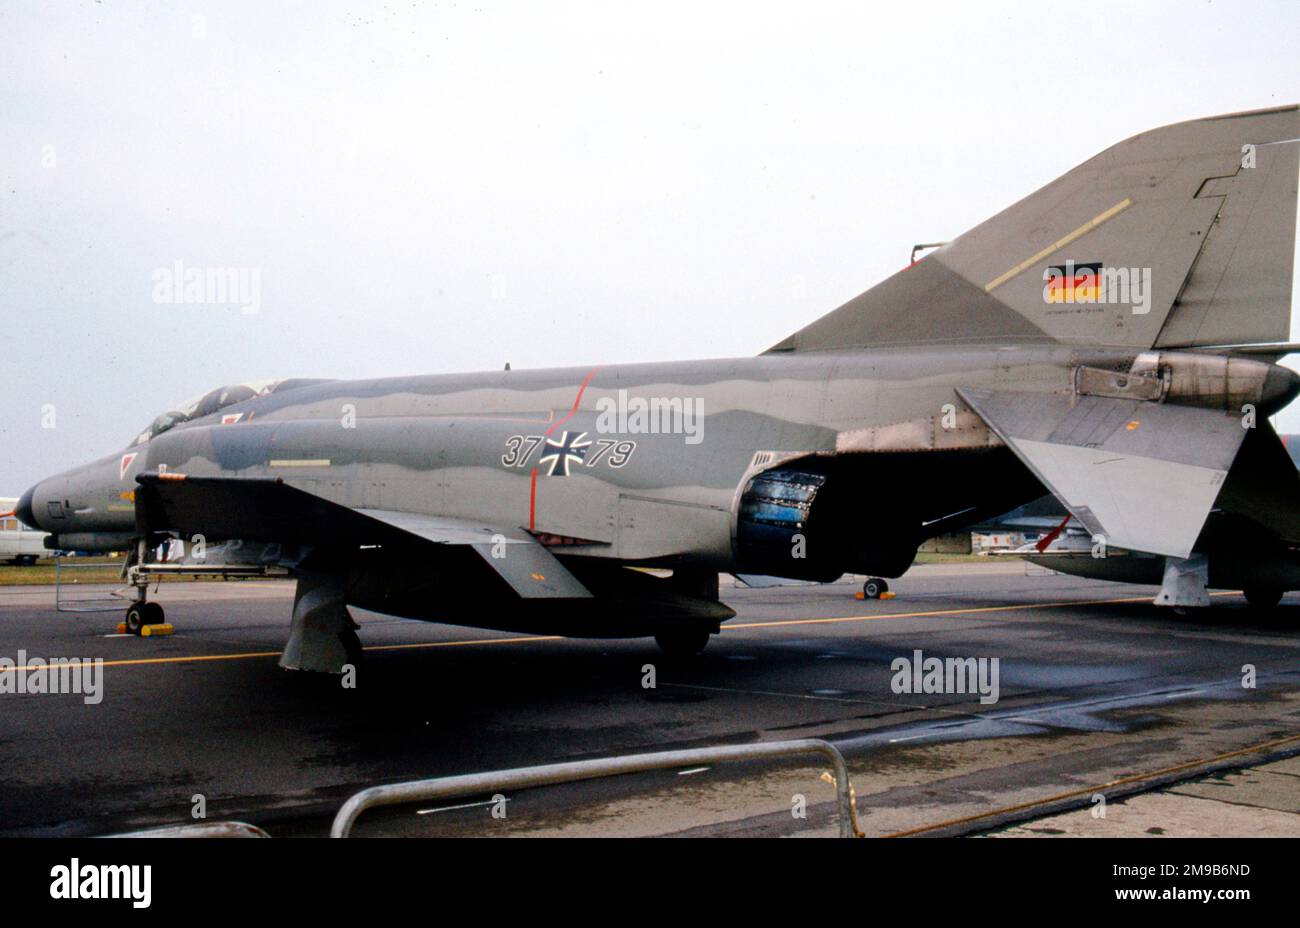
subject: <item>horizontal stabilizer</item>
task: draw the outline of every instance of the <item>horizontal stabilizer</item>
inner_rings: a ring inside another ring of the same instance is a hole
[[[958,393],[1093,535],[1101,535],[1107,545],[1183,558],[1189,556],[1247,433],[1239,416],[1197,408],[1102,397],[1049,396],[1003,391],[960,389]]]

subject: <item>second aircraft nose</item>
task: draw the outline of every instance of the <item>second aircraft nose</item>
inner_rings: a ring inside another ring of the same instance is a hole
[[[36,529],[40,528],[35,518],[32,503],[35,485],[27,490],[19,499],[15,507],[14,512],[19,521],[31,528]]]

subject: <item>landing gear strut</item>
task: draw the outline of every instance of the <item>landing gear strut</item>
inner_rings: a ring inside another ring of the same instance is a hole
[[[1162,586],[1154,601],[1156,606],[1170,606],[1176,609],[1205,608],[1212,604],[1206,588],[1208,583],[1208,557],[1201,553],[1194,553],[1187,558],[1166,557]]]
[[[299,571],[290,634],[279,663],[281,668],[339,675],[345,673],[348,667],[357,668],[363,656],[360,641],[356,633],[357,625],[352,619],[348,610],[346,577],[339,573],[319,573],[312,571]]]
[[[158,603],[147,601],[148,577],[140,568],[145,562],[148,551],[147,541],[142,537],[137,543],[134,564],[128,562],[124,569],[128,581],[134,589],[135,600],[126,611],[125,618],[126,629],[130,634],[141,635],[144,626],[164,624],[165,619],[164,609]]]

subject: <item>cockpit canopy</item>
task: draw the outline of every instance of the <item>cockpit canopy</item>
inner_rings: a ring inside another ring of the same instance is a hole
[[[262,381],[222,386],[213,390],[190,402],[174,407],[155,418],[149,426],[137,436],[133,444],[144,443],[180,424],[210,415],[237,403],[271,393],[288,381]]]

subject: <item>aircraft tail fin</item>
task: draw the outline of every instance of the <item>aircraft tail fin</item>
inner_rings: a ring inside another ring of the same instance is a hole
[[[1300,105],[1188,121],[1142,133],[1103,152],[769,349],[778,352],[938,344],[1055,343],[1088,346],[1184,348],[1287,340],[1289,335],[1292,271],[1296,229],[1297,172],[1300,167]]]

